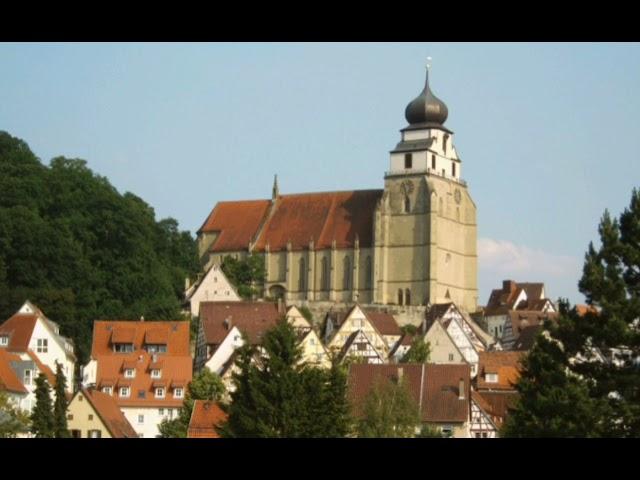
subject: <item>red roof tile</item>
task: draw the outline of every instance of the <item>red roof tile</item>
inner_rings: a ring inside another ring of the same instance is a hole
[[[77,394],[83,394],[91,404],[107,429],[113,438],[138,438],[137,434],[116,403],[115,399],[111,396],[95,390],[90,390],[82,388]]]
[[[202,302],[200,306],[200,318],[204,331],[206,344],[219,345],[234,326],[247,335],[252,344],[258,344],[266,331],[274,327],[280,319],[284,317],[284,313],[280,312],[276,303],[266,302]]]
[[[13,392],[26,394],[28,391],[24,386],[22,382],[15,372],[12,367],[11,362],[20,362],[21,360],[19,356],[8,352],[4,349],[0,348],[0,390],[7,390]]]
[[[420,409],[423,422],[452,422],[461,423],[469,420],[470,376],[470,367],[466,365],[406,364],[393,365],[352,364],[349,371],[348,382],[348,398],[353,403],[355,415],[361,415],[363,405],[367,395],[378,381],[388,381],[399,378],[401,368],[403,381],[407,382],[410,394]],[[459,398],[460,379],[464,383],[464,398]]]
[[[257,234],[271,204],[271,200],[256,200],[248,201],[218,202],[198,232],[220,232],[218,237],[212,245],[210,250],[218,252],[246,250],[250,242]]]
[[[190,355],[189,346],[189,322],[185,321],[95,321],[91,356],[95,358],[101,355],[110,355],[114,353],[112,345],[115,338],[115,343],[134,343],[134,350],[140,350],[144,346],[147,332],[152,331],[156,339],[160,335],[159,331],[163,331],[162,335],[166,335],[167,341],[167,353],[162,355]]]
[[[381,335],[397,336],[401,336],[402,333],[393,315],[389,313],[367,310],[364,313]]]
[[[25,352],[28,348],[29,344],[38,316],[35,314],[15,314],[6,321],[0,326],[0,334],[9,334],[9,343],[6,350]]]
[[[217,403],[211,401],[195,400],[191,418],[189,425],[187,438],[220,438],[215,428],[223,423],[227,421],[228,416],[220,407]]]
[[[496,426],[499,428],[508,414],[508,409],[513,407],[519,396],[518,392],[508,391],[498,391],[494,392],[483,391],[477,392],[482,398],[488,407],[487,413],[493,416]]]
[[[478,389],[505,390],[514,390],[513,386],[518,380],[520,376],[520,362],[523,356],[523,352],[503,351],[493,351],[491,352],[479,352],[477,383]],[[494,374],[498,374],[498,383],[487,382],[485,377],[487,373]]]
[[[268,243],[271,251],[284,250],[290,240],[294,250],[307,249],[312,238],[316,249],[331,248],[334,239],[338,248],[353,248],[357,235],[361,248],[372,247],[373,220],[375,208],[383,190],[362,190],[360,191],[350,191],[283,195],[277,198],[275,211],[265,224],[256,245],[257,251],[263,251]]]
[[[96,383],[103,386],[117,378],[117,387],[130,386],[130,397],[119,397],[119,391],[114,391],[114,399],[119,407],[178,407],[182,406],[183,398],[173,398],[173,391],[165,391],[165,398],[155,398],[154,385],[163,386],[169,386],[175,382],[184,384],[190,382],[192,378],[192,360],[190,355],[175,356],[171,355],[162,355],[163,365],[160,379],[152,378],[149,366],[153,361],[153,355],[141,350],[133,353],[125,354],[105,354],[97,357],[97,368]],[[133,360],[136,365],[134,378],[125,378],[122,366],[125,361],[129,365]]]

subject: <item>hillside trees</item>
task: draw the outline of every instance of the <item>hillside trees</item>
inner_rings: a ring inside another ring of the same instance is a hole
[[[178,229],[178,224],[174,219],[155,220],[154,210],[140,198],[131,193],[120,194],[107,179],[92,172],[84,160],[59,157],[53,159],[48,167],[41,164],[25,142],[0,131],[0,320],[12,315],[27,298],[38,305],[48,317],[60,324],[62,334],[73,338],[81,363],[87,360],[93,321],[100,318],[137,319],[144,315],[147,319],[176,319],[179,315],[185,277],[198,271],[196,244],[189,233]]]

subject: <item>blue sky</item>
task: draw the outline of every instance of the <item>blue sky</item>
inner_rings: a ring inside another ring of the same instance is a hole
[[[432,56],[431,88],[450,108],[446,125],[455,132],[454,142],[463,162],[462,171],[478,209],[480,302],[506,277],[519,281],[545,281],[550,297],[567,296],[574,302],[584,301],[576,287],[588,242],[597,239],[597,225],[605,207],[617,216],[627,204],[640,176],[640,94],[640,44],[468,43],[266,44],[0,44],[0,128],[25,140],[45,164],[56,155],[85,159],[94,171],[107,177],[121,192],[132,191],[154,206],[158,217],[175,217],[183,228],[195,232],[217,201],[269,197],[274,173],[278,174],[281,193],[382,188],[389,152],[399,140],[399,130],[405,126],[404,107],[422,90],[426,57]]]

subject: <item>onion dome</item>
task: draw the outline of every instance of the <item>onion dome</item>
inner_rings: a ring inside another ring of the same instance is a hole
[[[405,116],[410,125],[421,124],[429,124],[438,126],[444,124],[448,116],[448,109],[445,103],[436,97],[431,90],[429,86],[428,76],[429,72],[427,68],[426,80],[424,88],[420,95],[410,102],[407,106],[405,112]]]

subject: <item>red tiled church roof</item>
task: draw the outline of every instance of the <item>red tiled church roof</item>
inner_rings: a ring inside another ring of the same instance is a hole
[[[312,238],[317,249],[331,248],[334,239],[338,248],[353,248],[357,236],[361,248],[371,247],[373,242],[373,220],[375,208],[382,195],[383,190],[349,191],[279,195],[273,205],[272,200],[221,202],[216,205],[199,232],[220,232],[219,236],[209,249],[214,252],[246,250],[253,239],[256,243],[254,249],[263,252],[268,244],[271,251],[285,250],[290,240],[293,251],[307,249]]]

